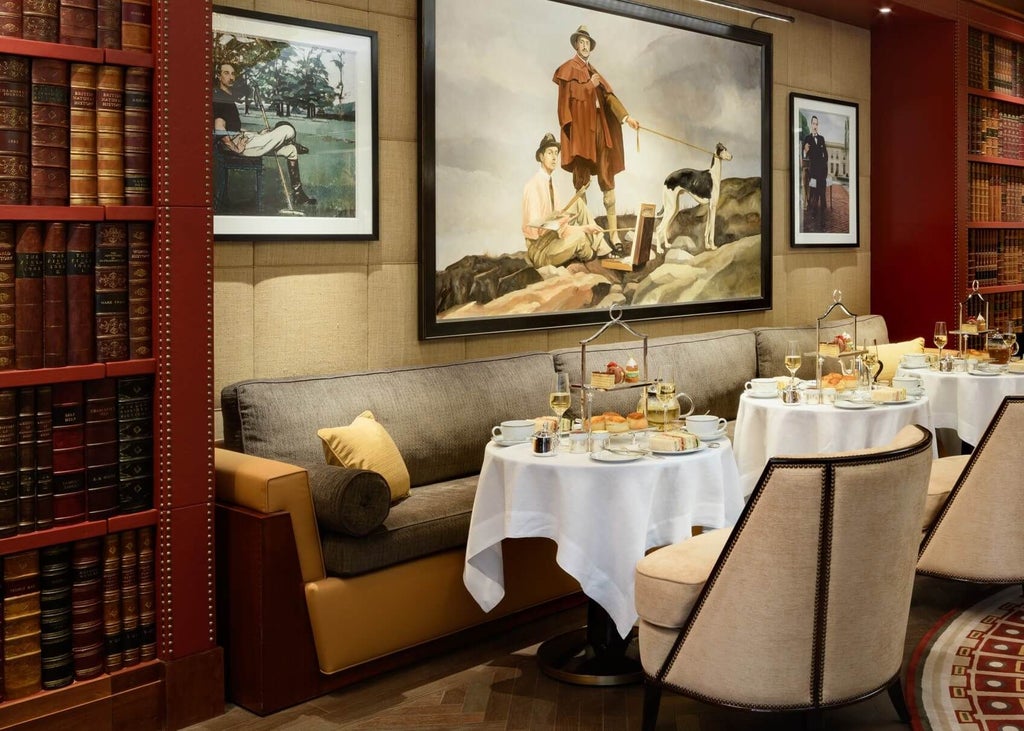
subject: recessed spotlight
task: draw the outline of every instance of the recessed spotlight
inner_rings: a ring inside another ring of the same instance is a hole
[[[893,8],[889,7],[882,7],[880,8],[879,9],[879,13],[883,15],[887,15],[891,13]]]

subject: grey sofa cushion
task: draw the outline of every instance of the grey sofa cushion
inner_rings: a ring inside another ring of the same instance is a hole
[[[798,340],[804,354],[817,352],[816,324],[802,326],[766,327],[754,329],[756,339],[758,375],[764,377],[789,375],[783,364],[789,340]],[[877,315],[865,315],[857,317],[856,337],[858,341],[888,343],[888,332],[884,317]],[[853,318],[836,318],[821,328],[821,342],[828,342],[842,332],[854,335]],[[815,376],[814,358],[804,357],[796,376],[800,378],[812,380]],[[838,372],[838,365],[833,360],[825,366],[824,372]]]
[[[364,537],[355,538],[334,532],[326,532],[321,535],[325,565],[328,575],[349,576],[363,573],[442,551],[465,546],[477,482],[476,475],[456,480],[412,489],[408,498],[392,508],[384,524]]]
[[[395,442],[409,470],[412,486],[426,485],[479,472],[491,427],[503,419],[534,417],[550,413],[548,402],[549,385],[555,370],[550,353],[527,353],[483,359],[348,374],[250,380],[224,387],[222,394],[225,445],[230,449],[302,466],[324,461],[318,428],[347,425],[364,410],[370,409]]]
[[[730,420],[735,419],[744,383],[756,375],[755,339],[752,331],[736,329],[693,335],[685,335],[657,338],[648,341],[648,379],[654,379],[667,366],[674,369],[677,388],[693,398],[697,414],[707,411]],[[610,359],[623,365],[630,354],[642,364],[642,341],[590,345],[587,349],[587,371],[603,370]],[[626,413],[636,409],[642,391],[638,389],[595,393],[594,412],[615,411]],[[577,347],[554,350],[555,368],[569,372],[572,383],[580,383],[581,350]],[[579,414],[578,393],[574,392],[573,411]]]
[[[389,513],[391,496],[388,484],[380,474],[372,471],[343,468],[323,463],[306,466],[314,509],[318,524],[324,529],[358,537],[363,536],[382,525]]]

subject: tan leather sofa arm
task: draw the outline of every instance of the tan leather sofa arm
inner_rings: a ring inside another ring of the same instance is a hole
[[[286,512],[290,514],[303,581],[308,582],[324,579],[325,572],[320,539],[306,470],[293,465],[215,447],[216,498],[218,502],[240,506],[263,513]]]

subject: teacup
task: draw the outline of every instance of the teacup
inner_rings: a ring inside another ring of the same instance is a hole
[[[916,376],[895,376],[892,380],[892,386],[898,388],[905,388],[908,395],[919,395],[923,387],[921,379]]]
[[[685,429],[696,436],[708,438],[716,436],[725,431],[727,423],[725,419],[712,415],[691,415],[685,418]]]
[[[778,391],[778,386],[775,378],[754,378],[745,383],[745,389],[750,391],[754,396],[763,396],[776,395]]]
[[[535,425],[532,419],[503,420],[501,424],[492,428],[492,435],[508,442],[521,442],[530,439],[535,429]]]
[[[924,367],[927,363],[927,354],[923,353],[908,353],[903,355],[903,362],[905,366],[913,368],[919,368]]]
[[[821,402],[821,398],[822,394],[820,389],[811,387],[806,389],[801,392],[801,398],[802,402],[808,405],[819,405]]]

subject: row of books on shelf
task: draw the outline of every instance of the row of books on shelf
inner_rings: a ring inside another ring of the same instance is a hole
[[[101,222],[0,222],[0,370],[49,368],[152,357],[152,289],[151,262],[152,223],[146,222],[105,221]]]
[[[2,662],[0,666],[0,700],[14,700],[42,691],[53,690],[156,658],[154,525],[7,555],[3,557]]]
[[[1024,222],[1024,168],[1008,167],[986,163],[970,162],[968,166],[969,199],[968,204],[968,220],[975,222]]]
[[[80,46],[151,52],[151,0],[4,0],[0,5],[0,36]]]
[[[0,538],[148,509],[153,505],[153,377],[148,375],[66,382],[0,389]]]
[[[971,28],[968,37],[968,85],[974,88],[1003,93],[1024,98],[1024,50],[1021,45],[999,36]]]
[[[150,205],[151,197],[151,82],[152,70],[145,67],[70,62],[51,58],[33,58],[12,54],[0,54],[0,205]]]
[[[968,154],[986,155],[1014,159],[1024,159],[1024,146],[1022,146],[1022,129],[1024,129],[1024,107],[1005,102],[971,96],[969,100],[968,131]]]
[[[969,279],[978,281],[980,286],[1012,285],[1024,282],[1024,230],[1016,229],[973,229],[968,232],[967,266]]]

